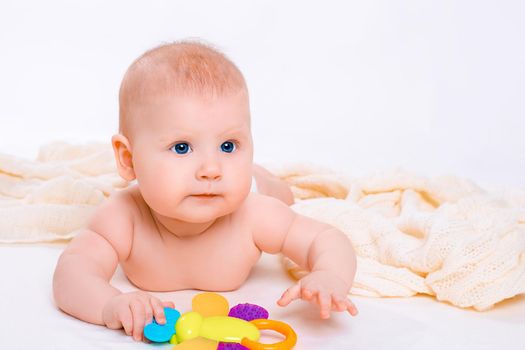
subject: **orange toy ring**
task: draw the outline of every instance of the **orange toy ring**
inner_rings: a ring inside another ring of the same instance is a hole
[[[249,322],[253,323],[259,330],[273,330],[282,334],[286,337],[284,341],[272,344],[264,344],[257,342],[251,340],[247,338],[242,338],[241,344],[251,350],[288,350],[293,348],[297,340],[297,336],[293,329],[287,324],[283,322],[273,320],[261,319],[256,319]]]

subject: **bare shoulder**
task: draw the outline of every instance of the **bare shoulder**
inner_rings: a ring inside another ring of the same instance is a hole
[[[129,188],[115,192],[98,207],[88,221],[86,228],[91,231],[96,233],[108,241],[117,253],[119,260],[123,260],[127,258],[131,249],[133,238],[133,230],[135,218],[138,212],[137,206],[133,196],[133,188]]]
[[[273,253],[279,252],[281,248],[287,233],[294,220],[297,215],[290,207],[280,200],[273,197],[257,193],[250,193],[246,200],[245,207],[247,217],[250,224],[254,242],[262,251]]]

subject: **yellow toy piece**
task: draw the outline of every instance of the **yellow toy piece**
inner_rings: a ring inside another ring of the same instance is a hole
[[[260,333],[255,324],[237,318],[225,316],[215,316],[204,318],[199,313],[192,311],[184,314],[179,318],[175,326],[177,340],[180,343],[200,336],[212,340],[222,342],[235,342],[239,343],[245,338],[256,342],[260,337]]]
[[[173,347],[172,350],[217,350],[218,344],[216,341],[206,339],[201,337],[197,337],[197,338],[192,339],[180,344]]]
[[[225,316],[215,316],[204,319],[201,329],[201,336],[218,341],[225,342],[240,342],[244,337],[255,341],[260,338],[260,333],[256,326],[247,321],[237,318]]]
[[[216,293],[208,292],[197,294],[192,300],[192,311],[198,312],[200,314],[204,317],[219,316],[227,316],[229,311],[229,304],[227,300],[222,296]]]

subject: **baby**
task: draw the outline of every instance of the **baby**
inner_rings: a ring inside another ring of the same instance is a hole
[[[97,209],[85,228],[71,242],[59,258],[53,278],[54,297],[58,307],[76,318],[113,329],[122,328],[137,341],[143,340],[143,327],[154,318],[162,325],[165,321],[163,306],[175,307],[172,302],[164,302],[144,291],[172,291],[186,289],[217,291],[231,291],[241,286],[262,253],[282,253],[311,272],[286,291],[276,303],[284,307],[297,298],[319,305],[321,318],[328,318],[331,311],[346,311],[355,316],[358,310],[347,297],[355,275],[356,259],[351,243],[343,233],[329,225],[295,213],[288,205],[294,202],[288,186],[263,168],[253,164],[253,150],[248,93],[244,77],[235,65],[217,50],[197,42],[177,42],[152,49],[141,56],[128,69],[121,84],[119,100],[120,109],[119,132],[111,138],[119,175],[134,184],[114,194]],[[118,264],[139,291],[124,294],[109,284]],[[251,190],[253,175],[258,192]]]

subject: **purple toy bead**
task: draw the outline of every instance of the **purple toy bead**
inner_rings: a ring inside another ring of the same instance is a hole
[[[243,304],[239,304],[231,308],[229,312],[228,316],[233,317],[239,318],[244,320],[249,321],[256,319],[268,319],[269,314],[267,310],[260,306],[253,304],[245,303]]]
[[[238,343],[226,343],[222,342],[218,344],[217,350],[249,350],[248,348]]]

